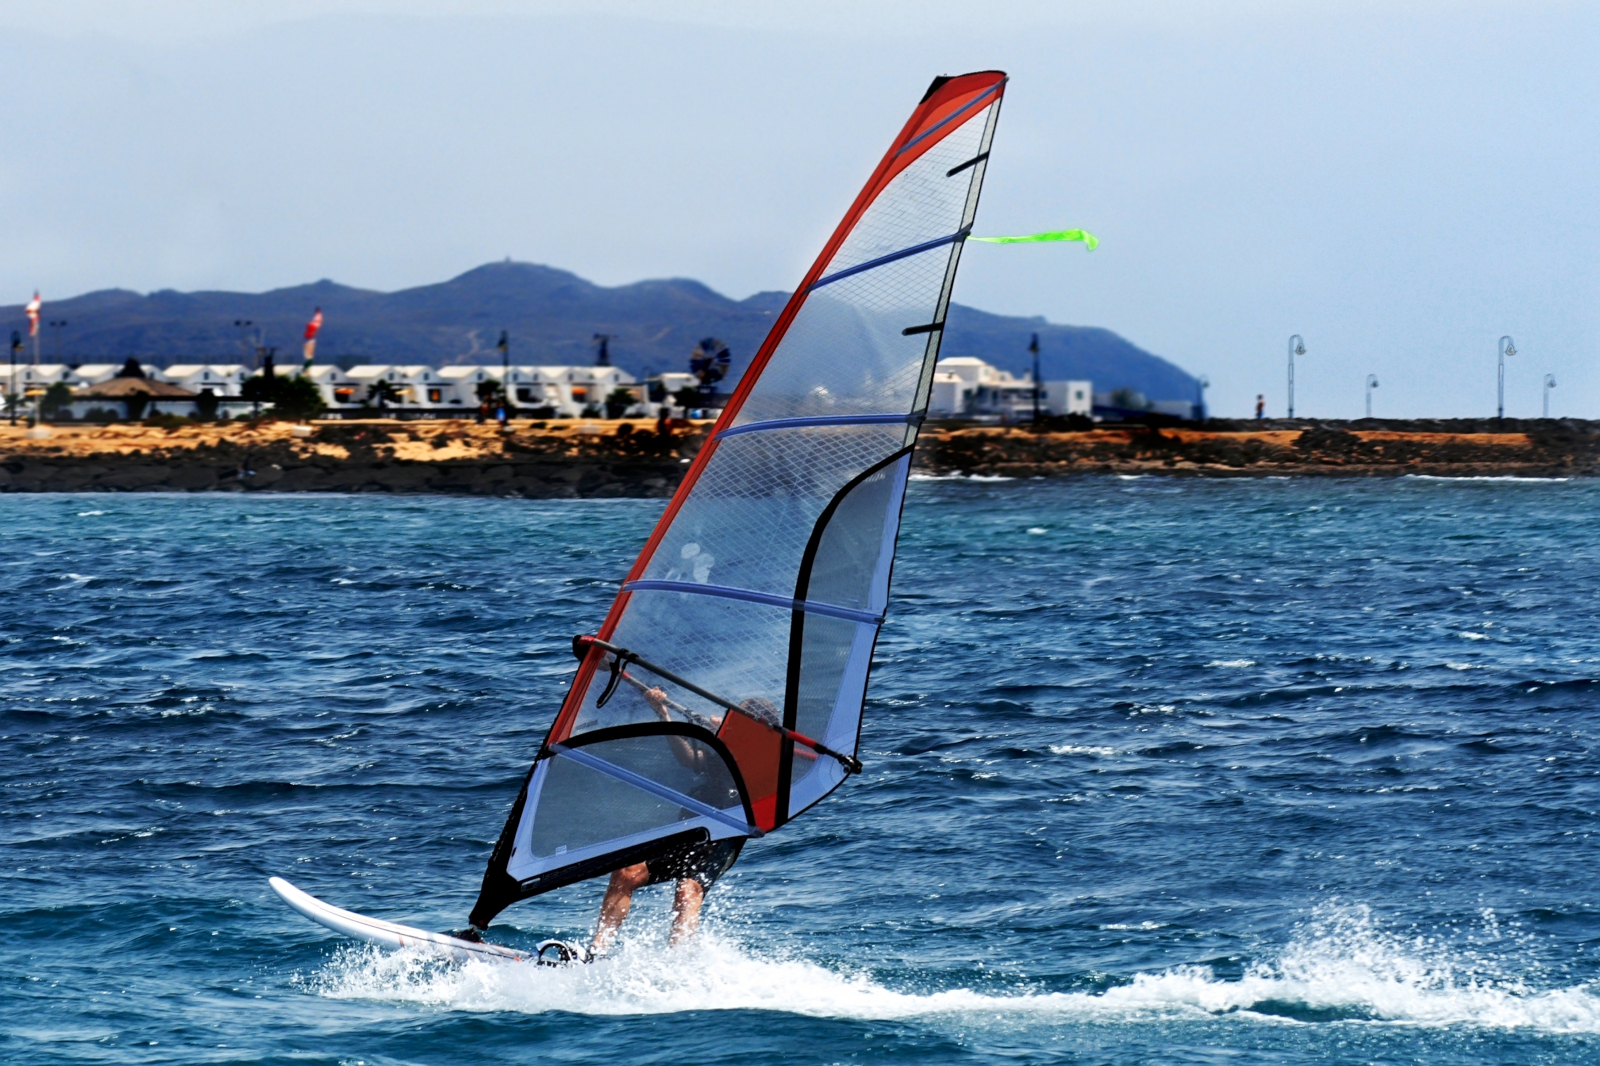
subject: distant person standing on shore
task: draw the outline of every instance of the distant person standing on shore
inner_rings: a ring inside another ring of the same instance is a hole
[[[1258,394],[1256,401],[1255,412],[1255,416],[1256,420],[1260,420],[1264,419],[1265,409],[1265,402],[1263,394]]]

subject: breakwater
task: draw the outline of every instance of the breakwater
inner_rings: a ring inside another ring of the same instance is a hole
[[[282,422],[54,427],[46,439],[29,438],[21,428],[0,427],[0,491],[309,491],[470,494],[555,498],[656,497],[669,496],[709,432],[710,422],[678,423],[663,435],[648,421],[516,422],[509,431],[468,421],[325,422],[297,428]],[[918,452],[918,470],[937,476],[1056,477],[1090,473],[1139,473],[1181,476],[1392,476],[1408,474],[1451,476],[1591,476],[1600,472],[1600,423],[1574,420],[1379,422],[1218,422],[1199,428],[1120,426],[1085,429],[945,423],[926,426]]]

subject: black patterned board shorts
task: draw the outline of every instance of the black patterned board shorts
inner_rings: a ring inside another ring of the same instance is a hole
[[[696,880],[706,891],[733,865],[745,841],[744,836],[714,841],[704,841],[678,847],[647,862],[649,877],[647,884],[688,879]]]

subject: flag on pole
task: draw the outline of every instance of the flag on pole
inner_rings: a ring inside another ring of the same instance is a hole
[[[306,326],[304,336],[304,369],[309,370],[313,362],[317,335],[323,323],[323,314],[318,306]]]
[[[36,290],[31,301],[26,304],[25,312],[29,322],[29,336],[38,336],[39,325],[42,303],[39,292]]]

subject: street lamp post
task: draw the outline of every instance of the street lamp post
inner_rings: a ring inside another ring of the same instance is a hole
[[[242,348],[248,362],[253,364],[248,368],[260,370],[260,360],[264,343],[264,329],[257,327],[254,349],[254,360],[250,359],[252,351],[247,332],[256,325],[253,320],[241,319],[234,321],[233,325],[241,331],[240,340]]]
[[[1298,333],[1290,337],[1288,343],[1288,418],[1294,419],[1295,356],[1307,354],[1303,344],[1303,340]]]
[[[20,397],[17,392],[17,356],[22,347],[22,342],[20,332],[15,330],[11,332],[10,347],[11,373],[7,402],[10,409],[10,419],[11,425],[15,426],[17,419],[17,409],[20,403]]]
[[[1368,374],[1366,380],[1365,398],[1366,406],[1366,419],[1372,419],[1372,395],[1374,390],[1379,387],[1378,377],[1374,374]]]
[[[512,415],[512,395],[509,331],[502,329],[497,346],[502,357],[502,379],[501,383],[502,399],[502,404],[508,418]]]
[[[1542,395],[1543,395],[1543,417],[1547,420],[1550,416],[1549,410],[1550,392],[1558,384],[1553,374],[1548,373],[1544,375]]]
[[[1028,349],[1032,356],[1032,420],[1036,425],[1040,420],[1040,391],[1041,387],[1040,376],[1040,348],[1038,335],[1035,331],[1031,336],[1031,340]]]
[[[1504,412],[1504,362],[1505,358],[1516,355],[1516,350],[1509,334],[1501,337],[1498,343],[1499,358],[1498,363],[1497,394],[1497,420],[1503,420]]]

